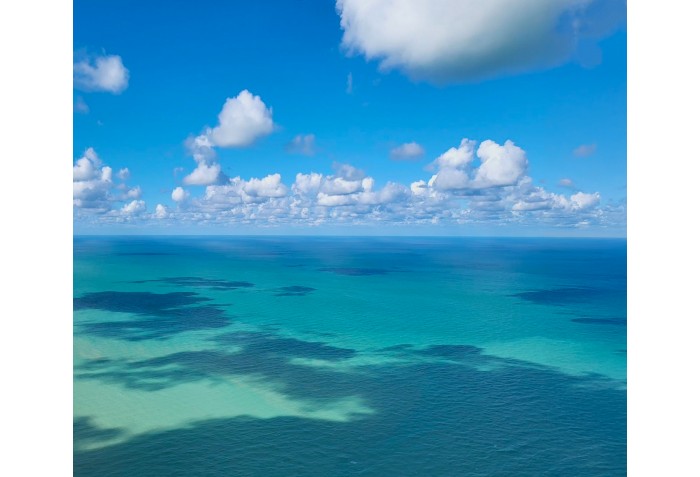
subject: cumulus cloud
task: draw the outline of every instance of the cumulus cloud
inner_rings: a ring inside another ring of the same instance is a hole
[[[162,219],[166,218],[168,214],[167,209],[167,207],[161,204],[157,204],[155,210],[154,216],[158,219]]]
[[[178,186],[172,191],[171,196],[172,200],[178,203],[181,203],[185,201],[189,195],[189,191],[188,193],[184,188]]]
[[[579,44],[588,44],[609,34],[624,21],[626,13],[625,4],[623,0],[397,0],[337,0],[336,5],[343,31],[342,44],[351,54],[363,54],[368,60],[379,60],[382,70],[399,69],[413,78],[440,83],[479,79],[557,65],[567,61],[577,50]]]
[[[177,206],[170,209],[160,203],[152,213],[148,213],[146,205],[139,197],[141,188],[112,183],[112,169],[102,163],[94,150],[90,149],[74,164],[74,182],[76,207],[104,206],[103,220],[139,222],[161,221],[196,224],[220,225],[245,224],[259,226],[278,226],[282,224],[313,227],[325,224],[343,224],[422,225],[515,224],[560,227],[625,226],[625,204],[601,206],[601,195],[597,192],[572,191],[568,194],[558,194],[534,185],[533,179],[526,174],[528,162],[525,151],[510,141],[500,144],[490,140],[479,142],[464,138],[457,146],[450,148],[434,160],[432,166],[435,174],[411,182],[409,186],[393,182],[378,184],[374,177],[349,164],[334,164],[332,172],[299,172],[290,184],[278,173],[244,179],[240,177],[227,178],[225,182],[207,185],[203,194],[193,194],[181,187],[175,187],[170,196]]]
[[[203,161],[198,163],[197,167],[189,174],[183,178],[183,184],[188,185],[202,185],[219,184],[225,182],[227,178],[222,172],[220,164],[217,163],[209,164]]]
[[[124,205],[121,209],[122,214],[131,216],[141,214],[139,213],[145,212],[146,208],[146,203],[142,200],[134,200],[129,203]]]
[[[127,88],[129,79],[129,72],[123,64],[120,56],[114,55],[87,57],[73,63],[73,70],[74,88],[88,92],[109,92],[113,94],[118,94],[122,92]]]
[[[130,176],[130,172],[128,168],[123,168],[121,169],[120,169],[117,175],[119,179],[123,180],[127,180]]]
[[[312,134],[302,135],[301,134],[294,137],[287,145],[285,149],[289,153],[296,154],[300,154],[309,156],[313,156],[316,152],[315,135]]]
[[[457,148],[452,147],[438,157],[433,164],[433,168],[444,169],[450,168],[454,169],[463,168],[469,165],[473,160],[475,152],[476,141],[463,138]]]
[[[415,142],[408,143],[404,143],[390,151],[390,156],[392,160],[399,161],[406,161],[417,160],[421,158],[425,154],[425,150],[421,145]]]
[[[182,179],[184,185],[223,185],[230,179],[223,173],[217,158],[215,147],[234,148],[249,146],[258,139],[272,132],[274,128],[272,117],[272,109],[267,107],[258,96],[254,95],[247,90],[243,90],[234,98],[228,98],[218,116],[219,122],[217,126],[213,128],[207,127],[202,135],[186,139],[186,146],[197,164],[196,169]]]
[[[437,158],[428,168],[433,170],[437,169],[437,173],[430,179],[429,186],[442,190],[453,190],[482,189],[514,185],[525,175],[528,165],[525,151],[509,140],[500,145],[491,140],[482,141],[475,153],[476,141],[463,138],[458,148],[451,148]],[[475,155],[482,163],[474,168],[473,164]]]
[[[124,182],[116,186],[113,181],[113,171],[111,167],[104,164],[94,149],[89,147],[81,157],[76,160],[73,166],[73,203],[77,214],[83,213],[104,214],[113,210],[114,206],[126,201],[139,199],[141,195],[141,188],[137,186],[130,189]]]
[[[287,192],[287,188],[281,181],[281,175],[277,173],[275,174],[269,175],[261,179],[252,178],[243,186],[243,190],[248,196],[255,197],[284,197]]]
[[[593,155],[597,149],[597,145],[593,143],[594,144],[583,144],[574,149],[573,154],[577,157],[587,157]]]
[[[212,145],[222,147],[243,147],[248,146],[261,137],[270,134],[274,128],[272,117],[272,109],[267,107],[260,97],[251,93],[247,90],[243,90],[234,98],[228,98],[218,116],[219,122],[216,127],[207,129],[204,135],[208,138]]]
[[[513,185],[525,174],[528,164],[525,151],[514,144],[511,140],[507,140],[502,147],[490,139],[482,142],[477,151],[477,156],[481,161],[481,165],[477,168],[474,180],[474,187],[479,188]]]

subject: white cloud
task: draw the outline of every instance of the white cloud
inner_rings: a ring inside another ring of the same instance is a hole
[[[275,174],[269,175],[261,179],[252,178],[244,185],[243,190],[246,194],[252,197],[284,197],[287,193],[287,188],[281,181],[281,174]]]
[[[127,215],[136,215],[141,213],[146,210],[146,203],[142,200],[134,200],[129,203],[124,205],[121,210],[122,214]]]
[[[348,94],[352,94],[353,90],[353,77],[352,73],[348,73],[346,83],[346,93]]]
[[[349,52],[362,54],[368,59],[378,59],[383,70],[400,69],[412,77],[440,83],[478,79],[561,64],[571,57],[580,41],[593,41],[606,35],[624,21],[626,4],[621,0],[413,0],[337,0],[336,9],[340,15],[343,32],[342,44]]]
[[[123,168],[121,169],[120,169],[117,175],[119,179],[123,180],[127,180],[130,176],[130,172],[128,168]]]
[[[172,200],[178,203],[182,203],[189,196],[189,192],[184,189],[183,188],[178,186],[172,191],[171,196]]]
[[[600,193],[589,194],[581,192],[579,192],[569,197],[572,205],[571,207],[578,210],[586,210],[596,205],[600,202]]]
[[[226,178],[221,171],[221,167],[219,163],[208,164],[205,162],[199,162],[196,168],[190,174],[183,178],[182,182],[186,185],[204,185],[219,184],[225,182]]]
[[[587,157],[592,155],[597,151],[597,146],[594,142],[593,144],[583,144],[574,149],[573,154],[577,157]]]
[[[94,210],[102,220],[116,222],[144,222],[166,219],[181,223],[217,225],[247,224],[257,226],[343,224],[465,225],[482,223],[503,225],[514,224],[561,227],[596,226],[625,226],[625,204],[600,206],[600,193],[575,192],[568,195],[553,193],[533,184],[533,180],[525,174],[527,163],[526,152],[508,140],[502,146],[488,139],[478,146],[476,141],[465,139],[432,162],[436,171],[431,178],[422,178],[407,185],[389,182],[380,187],[372,176],[348,164],[334,164],[332,173],[326,175],[318,172],[298,173],[290,186],[284,183],[279,172],[246,180],[239,177],[231,178],[222,183],[207,185],[202,195],[192,195],[182,187],[175,187],[170,198],[179,205],[170,209],[159,203],[153,213],[146,213],[146,203],[139,199],[141,189],[121,183],[115,186],[112,182],[112,168],[103,164],[93,149],[89,149],[74,164],[74,199],[77,210]],[[199,163],[207,166],[207,158]]]
[[[74,87],[81,90],[89,92],[94,91],[101,91],[119,94],[127,88],[129,77],[129,71],[124,67],[121,57],[116,55],[109,55],[86,58],[74,63],[73,68]]]
[[[433,163],[433,167],[442,168],[463,168],[469,165],[472,161],[474,157],[474,152],[476,141],[463,138],[457,148],[453,147],[449,149],[437,158]]]
[[[323,174],[315,173],[306,174],[298,173],[294,184],[292,187],[294,193],[304,195],[314,195],[318,193],[323,179]]]
[[[469,188],[471,181],[467,172],[459,169],[449,167],[440,170],[436,175],[432,176],[428,184],[431,186],[443,191],[465,189]]]
[[[137,187],[129,189],[126,194],[126,197],[132,199],[138,199],[140,198],[142,193],[141,189],[138,185]]]
[[[160,204],[157,204],[155,210],[155,214],[154,214],[156,218],[161,219],[166,218],[168,213],[167,214],[167,209],[164,205]]]
[[[259,96],[251,94],[248,90],[242,90],[237,97],[227,99],[218,117],[220,123],[212,129],[207,129],[204,136],[210,140],[212,146],[227,147],[244,147],[249,145],[259,138],[269,134],[274,130],[274,124],[272,118],[272,110],[266,106]]]
[[[415,142],[411,142],[409,143],[405,143],[391,150],[390,155],[391,159],[399,161],[404,160],[416,160],[422,157],[425,153],[424,148],[419,144]]]
[[[490,139],[482,142],[477,151],[477,155],[482,163],[476,171],[473,187],[480,188],[500,186],[514,185],[520,178],[524,176],[528,166],[528,162],[524,150],[514,144],[511,140],[507,140],[502,147]]]
[[[508,139],[502,146],[491,140],[483,141],[475,152],[476,141],[464,138],[458,148],[451,148],[441,155],[430,165],[428,169],[437,169],[437,173],[431,178],[429,185],[443,191],[455,190],[480,189],[513,185],[526,174],[528,163],[525,152]],[[475,167],[473,161],[475,154],[480,160],[481,164]]]
[[[141,191],[140,187],[129,188],[125,183],[120,183],[117,187],[113,182],[113,171],[111,167],[104,165],[96,152],[93,148],[88,148],[82,156],[76,160],[73,169],[73,203],[77,214],[85,213],[102,214],[107,213],[112,210],[114,205],[130,199],[140,199]]]
[[[259,138],[273,132],[274,124],[272,120],[272,109],[267,108],[259,96],[255,96],[247,90],[242,90],[237,97],[227,99],[218,117],[219,123],[215,128],[206,128],[204,133],[198,136],[187,138],[186,145],[198,166],[190,174],[183,178],[183,185],[217,185],[225,184],[228,178],[222,171],[216,155],[215,147],[244,147],[249,145]]]
[[[289,153],[296,154],[300,154],[309,156],[313,156],[316,152],[315,136],[313,134],[301,135],[302,134],[295,136],[287,145],[285,150]]]

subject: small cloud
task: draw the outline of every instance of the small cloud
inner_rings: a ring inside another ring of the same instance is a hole
[[[296,154],[300,154],[309,156],[313,156],[316,152],[315,135],[312,134],[304,135],[300,135],[302,134],[296,136],[287,144],[285,149],[287,153]]]
[[[349,73],[347,76],[346,91],[347,94],[352,94],[353,90],[353,78],[352,73]]]
[[[390,155],[391,159],[395,161],[412,161],[420,159],[425,153],[424,148],[419,144],[415,142],[411,142],[409,143],[405,143],[391,150]]]
[[[171,196],[172,200],[178,203],[180,203],[184,201],[189,195],[189,194],[186,190],[181,187],[176,187],[172,192]]]
[[[130,176],[130,172],[128,168],[123,168],[119,170],[118,175],[119,179],[123,180],[127,180]]]
[[[91,92],[109,92],[113,94],[118,94],[125,90],[128,86],[129,72],[123,65],[121,57],[116,55],[109,55],[86,58],[74,63],[74,87],[82,91]]]
[[[164,205],[160,204],[157,204],[155,210],[155,217],[159,219],[164,219],[167,215],[167,209]]]
[[[575,149],[574,148],[573,154],[577,157],[587,157],[592,155],[596,152],[597,146],[594,142],[593,144],[585,144],[581,145]]]
[[[557,183],[561,186],[569,188],[575,188],[574,182],[571,179],[567,178],[563,178]]]
[[[74,112],[76,112],[82,114],[88,114],[89,112],[89,108],[82,97],[79,96],[76,101],[74,105]]]

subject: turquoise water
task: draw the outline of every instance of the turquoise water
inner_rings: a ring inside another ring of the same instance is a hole
[[[624,475],[626,471],[626,242],[622,240],[560,239],[261,237],[113,238],[76,237],[74,243],[74,475],[252,475],[269,476],[396,475],[437,476],[528,475]]]

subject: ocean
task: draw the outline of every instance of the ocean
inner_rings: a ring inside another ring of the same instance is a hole
[[[620,239],[375,237],[80,237],[74,238],[74,476],[626,476],[626,240]]]

